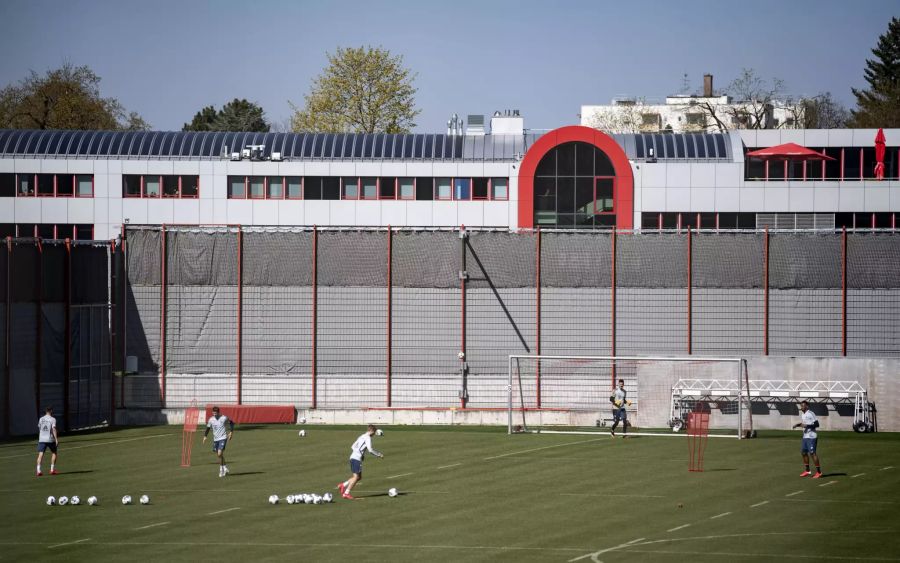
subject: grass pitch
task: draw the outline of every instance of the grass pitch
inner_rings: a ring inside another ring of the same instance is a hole
[[[687,440],[673,437],[611,438],[607,435],[507,435],[499,428],[386,428],[374,445],[386,455],[384,460],[367,458],[355,502],[339,499],[328,505],[269,505],[268,496],[332,491],[348,474],[349,446],[364,428],[307,426],[307,436],[300,439],[294,426],[238,426],[226,452],[232,475],[218,479],[214,456],[197,433],[191,468],[180,468],[181,427],[146,427],[62,436],[58,476],[34,477],[35,444],[32,440],[0,443],[0,561],[109,561],[113,560],[186,561],[212,557],[231,561],[338,560],[444,561],[620,561],[825,560],[900,561],[900,435],[822,432],[819,445],[826,479],[800,479],[799,433],[765,432],[756,440],[710,439],[703,473],[687,472]],[[47,495],[99,496],[99,506],[46,506]],[[151,496],[150,506],[119,504],[123,494]],[[400,497],[387,497],[389,487],[400,489]]]

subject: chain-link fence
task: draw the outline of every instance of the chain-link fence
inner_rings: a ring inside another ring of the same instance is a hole
[[[117,289],[127,302],[125,354],[136,358],[137,374],[126,377],[120,402],[126,407],[182,407],[192,400],[330,408],[499,408],[505,405],[508,354],[602,355],[671,355],[900,356],[900,245],[900,234],[879,232],[717,232],[589,233],[569,231],[519,232],[504,231],[194,227],[133,227],[126,232],[127,284]]]

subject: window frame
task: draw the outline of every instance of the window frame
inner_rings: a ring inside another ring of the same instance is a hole
[[[243,200],[248,199],[248,177],[245,175],[240,176],[236,175],[228,176],[229,179],[237,178],[241,178],[244,180],[242,181],[243,189],[241,194],[238,198],[231,193],[231,189],[234,184],[234,182],[230,180],[228,182],[228,190],[227,194],[229,199],[236,199]]]
[[[359,197],[357,198],[360,200],[366,200],[370,201],[379,199],[379,184],[380,178],[378,177],[371,176],[367,177],[359,177],[358,192]],[[371,179],[375,179],[375,188],[373,196],[367,196],[364,192],[366,185],[363,180],[364,178]]]
[[[451,180],[451,196],[452,200],[457,201],[472,201],[473,197],[473,179],[470,177],[452,177]],[[457,181],[465,181],[468,180],[468,197],[458,197],[457,194],[458,193],[457,186]]]
[[[404,197],[402,194],[402,190],[401,177],[397,177],[397,187],[396,194],[398,200],[416,200],[416,177],[403,177],[412,181],[411,185],[412,189],[410,196]]]
[[[360,177],[355,177],[355,185],[356,191],[353,197],[347,195],[347,185],[353,185],[349,181],[352,177],[341,177],[341,199],[344,200],[357,201],[360,199],[361,191],[361,182]]]
[[[594,215],[616,215],[616,176],[594,176],[593,181],[593,207]],[[598,211],[597,207],[598,197],[598,180],[612,180],[612,209],[608,210],[602,210]]]
[[[284,199],[291,200],[300,200],[304,199],[304,186],[305,176],[282,176],[284,179]],[[288,178],[299,178],[299,195],[295,197],[289,195],[288,184],[289,186]]]
[[[453,201],[454,182],[452,177],[433,177],[433,185],[434,201]],[[443,179],[449,180],[448,189],[449,187],[448,193],[446,197],[440,197],[440,188],[438,180]]]
[[[495,177],[490,177],[488,184],[488,193],[490,201],[509,201],[509,194],[510,190],[509,185],[509,178]],[[494,189],[494,181],[499,179],[506,180],[506,193],[505,197],[499,198],[495,196]]]

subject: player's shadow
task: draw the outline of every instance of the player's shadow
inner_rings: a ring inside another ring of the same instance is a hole
[[[357,498],[371,498],[386,497],[390,497],[389,493],[385,492],[383,493],[377,493],[364,495],[357,495],[356,499]],[[396,496],[406,496],[413,493],[403,492],[398,492]]]
[[[244,472],[232,472],[228,473],[228,476],[231,477],[245,476],[263,474],[266,472],[258,471],[246,471]]]
[[[74,471],[66,471],[58,473],[61,475],[85,474],[92,473],[95,471],[91,470],[76,470]]]
[[[830,477],[845,476],[849,475],[845,472],[834,472],[832,473],[826,473],[822,475],[822,478]]]

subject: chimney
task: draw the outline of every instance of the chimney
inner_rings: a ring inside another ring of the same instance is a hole
[[[713,74],[704,74],[703,79],[703,97],[713,97]]]

